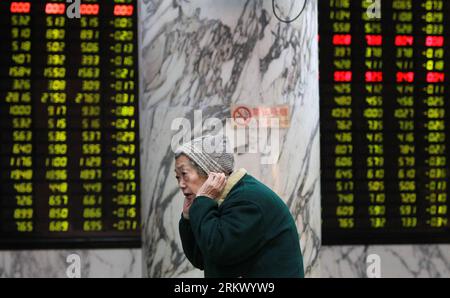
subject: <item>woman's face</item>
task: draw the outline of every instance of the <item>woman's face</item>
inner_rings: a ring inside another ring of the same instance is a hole
[[[205,181],[206,181],[207,177],[203,177],[198,174],[196,170],[187,156],[182,155],[176,158],[175,164],[175,168],[176,178],[178,182],[178,185],[181,190],[186,198],[190,200],[194,199],[198,191]]]

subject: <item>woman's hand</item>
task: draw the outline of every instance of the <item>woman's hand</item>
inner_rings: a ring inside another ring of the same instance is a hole
[[[216,199],[219,197],[223,190],[226,184],[227,180],[225,174],[221,173],[210,173],[208,178],[201,187],[197,193],[197,196],[204,196],[208,197],[212,199]]]
[[[183,216],[185,219],[189,219],[189,210],[195,198],[195,197],[190,198],[192,199],[185,198],[184,200],[182,214],[183,212]]]

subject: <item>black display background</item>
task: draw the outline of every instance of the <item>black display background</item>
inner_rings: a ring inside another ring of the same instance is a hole
[[[362,112],[367,106],[365,102],[364,78],[365,66],[364,52],[366,47],[364,25],[361,15],[364,11],[361,5],[362,1],[351,1],[351,13],[352,57],[351,55],[353,76],[352,87],[352,116],[353,174],[355,206],[355,228],[347,229],[338,228],[336,210],[338,204],[335,183],[335,158],[334,148],[337,143],[334,139],[334,134],[337,130],[335,120],[331,115],[331,111],[335,106],[333,98],[333,74],[335,70],[333,66],[333,20],[329,18],[331,1],[319,1],[320,62],[321,132],[322,231],[322,241],[324,245],[365,244],[450,243],[450,227],[432,228],[425,224],[427,215],[424,209],[429,205],[425,199],[428,194],[425,185],[431,180],[426,177],[428,154],[424,151],[427,143],[424,137],[427,131],[424,125],[427,118],[424,114],[427,108],[423,100],[427,97],[422,88],[426,86],[426,71],[421,65],[428,59],[421,53],[426,49],[425,44],[426,35],[422,30],[425,23],[421,18],[426,12],[422,5],[425,1],[413,1],[414,26],[414,69],[415,77],[414,110],[415,134],[416,187],[418,214],[418,225],[414,228],[402,228],[398,208],[400,204],[397,174],[397,153],[398,142],[395,135],[398,131],[394,111],[396,107],[396,81],[395,52],[394,39],[396,34],[393,19],[392,0],[382,0],[382,16],[381,21],[383,32],[383,106],[383,133],[385,184],[387,226],[378,230],[371,228],[368,223],[369,216],[367,209],[369,204],[366,175],[367,167],[366,162],[368,141],[364,138],[367,131],[366,121]],[[448,47],[450,40],[450,25],[444,16],[445,62],[450,61]],[[449,140],[450,126],[449,117],[450,113],[448,101],[444,105],[446,113],[445,117],[446,149],[450,146]],[[450,2],[444,1],[443,13],[446,17],[450,12]],[[446,84],[450,74],[449,65],[445,65]],[[445,100],[449,98],[449,89],[446,85]],[[446,169],[449,170],[447,159]],[[448,174],[445,180],[448,184]]]
[[[82,80],[76,76],[80,63],[81,52],[80,47],[80,19],[68,19],[65,14],[66,46],[65,51],[67,72],[64,79],[67,83],[67,115],[68,151],[67,155],[69,159],[68,172],[70,223],[69,232],[48,232],[49,190],[45,178],[47,149],[47,116],[46,106],[40,103],[40,98],[46,87],[48,80],[42,76],[47,58],[45,32],[46,24],[45,3],[50,1],[32,1],[31,7],[31,48],[32,62],[31,88],[32,93],[33,169],[33,218],[34,230],[30,233],[13,232],[14,222],[12,211],[15,205],[12,183],[9,179],[9,160],[11,152],[12,134],[8,105],[0,98],[0,167],[0,204],[1,208],[0,219],[0,248],[5,249],[28,248],[85,248],[140,247],[140,227],[121,232],[112,227],[117,218],[112,214],[116,207],[112,201],[118,180],[112,176],[113,170],[121,170],[114,166],[113,162],[118,156],[111,150],[117,143],[112,138],[113,133],[118,132],[110,123],[118,118],[111,110],[118,107],[111,99],[117,92],[109,86],[117,81],[111,74],[114,69],[110,59],[117,55],[109,49],[117,42],[110,36],[116,30],[112,25],[114,4],[130,4],[134,6],[132,31],[134,48],[131,54],[134,58],[133,66],[129,70],[134,70],[134,90],[129,93],[135,96],[134,106],[135,134],[135,154],[127,157],[134,157],[137,164],[133,167],[137,177],[129,182],[136,182],[136,190],[130,193],[137,195],[135,207],[137,211],[137,221],[140,217],[139,156],[138,76],[137,37],[137,4],[134,0],[127,3],[116,3],[112,0],[85,3],[98,3],[100,7],[99,20],[100,68],[101,87],[100,91],[102,146],[102,178],[98,180],[103,186],[101,194],[103,198],[102,213],[103,230],[98,232],[84,232],[82,228],[82,196],[83,192],[79,176],[80,168],[77,162],[82,155],[81,128],[81,105],[74,102],[75,95],[81,91]],[[1,16],[0,23],[2,29],[0,47],[0,96],[4,97],[12,82],[8,75],[11,58],[10,13],[10,1],[0,1]]]

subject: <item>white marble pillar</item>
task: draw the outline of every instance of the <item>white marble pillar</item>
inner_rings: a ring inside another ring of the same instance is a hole
[[[188,118],[193,125],[195,111],[201,111],[203,119],[215,117],[223,120],[230,117],[230,108],[234,103],[255,106],[289,105],[291,114],[290,127],[280,131],[280,154],[275,164],[261,164],[262,154],[241,154],[237,156],[238,166],[247,168],[254,175],[276,191],[287,203],[297,223],[299,229],[307,276],[318,276],[318,251],[320,247],[320,186],[319,111],[317,27],[317,0],[308,0],[304,13],[296,20],[289,24],[282,23],[274,17],[271,0],[200,0],[194,1],[142,0],[140,4],[140,70],[141,80],[140,113],[143,244],[144,277],[202,277],[203,273],[193,268],[184,256],[179,238],[178,227],[183,199],[177,187],[174,175],[174,157],[170,146],[172,137],[176,133],[170,129],[174,119],[178,117]],[[296,16],[302,8],[304,1],[282,0],[278,11],[279,15],[287,19]]]

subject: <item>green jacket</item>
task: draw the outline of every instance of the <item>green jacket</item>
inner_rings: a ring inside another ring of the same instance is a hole
[[[196,198],[189,211],[189,220],[180,217],[179,228],[183,249],[187,257],[194,266],[205,271],[205,277],[242,277],[279,278],[304,277],[303,260],[299,243],[299,237],[295,223],[288,208],[281,198],[266,186],[248,174],[244,174],[232,184],[225,198],[221,204],[207,197],[200,196]]]

